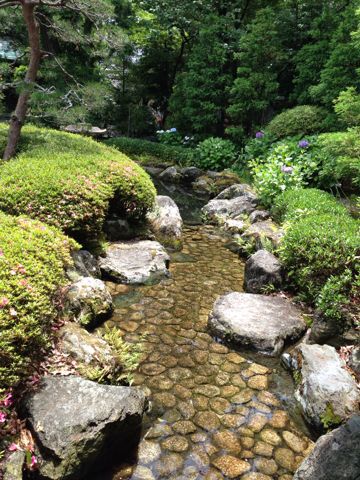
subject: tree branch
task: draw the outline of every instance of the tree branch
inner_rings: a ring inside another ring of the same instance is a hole
[[[0,3],[0,8],[3,8],[13,6],[19,6],[20,4],[19,0],[1,0]]]

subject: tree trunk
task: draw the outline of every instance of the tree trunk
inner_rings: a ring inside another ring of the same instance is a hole
[[[7,160],[15,155],[22,127],[25,121],[29,101],[37,75],[41,59],[40,36],[39,27],[35,17],[35,9],[37,2],[33,0],[24,0],[22,3],[22,12],[28,33],[30,52],[30,58],[27,72],[25,78],[24,84],[18,99],[15,111],[12,116],[10,121],[7,145],[3,156],[3,160]]]

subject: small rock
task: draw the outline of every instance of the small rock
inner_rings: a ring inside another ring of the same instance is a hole
[[[250,470],[250,464],[246,461],[240,460],[233,456],[229,455],[225,455],[217,458],[212,462],[214,466],[220,470],[223,475],[231,479],[234,479]]]
[[[257,441],[255,444],[254,448],[253,450],[256,455],[258,455],[266,457],[272,457],[274,447],[271,445],[262,441]]]
[[[241,450],[241,445],[236,435],[233,433],[229,431],[219,431],[221,432],[217,432],[213,435],[213,439],[216,445],[222,449],[224,449],[230,452],[239,453]]]
[[[196,432],[197,429],[193,422],[187,420],[184,420],[173,423],[173,427],[174,431],[182,435],[186,435],[190,433]]]
[[[282,267],[278,259],[271,253],[266,250],[259,250],[246,261],[245,269],[244,289],[250,293],[260,293],[267,287],[281,288],[282,282]]]
[[[168,247],[178,250],[182,248],[182,226],[183,224],[179,209],[175,202],[169,196],[157,196],[154,210],[147,215],[147,219],[150,225],[150,227],[156,238],[160,243]]]
[[[276,463],[281,467],[291,472],[295,470],[295,458],[294,454],[291,450],[284,448],[278,448],[277,450],[276,448],[274,455]]]
[[[172,183],[176,183],[180,181],[181,177],[181,175],[178,171],[176,167],[172,166],[166,168],[159,176],[160,179],[164,181]]]
[[[306,329],[306,324],[302,318],[300,310],[284,298],[234,292],[222,296],[216,301],[208,320],[208,325],[213,332],[224,339],[241,346],[251,347],[263,353],[274,355],[280,354],[286,340],[296,340]]]
[[[181,177],[181,181],[184,183],[192,183],[204,174],[204,171],[199,169],[199,168],[192,166],[190,167],[186,167],[181,169],[180,171]]]
[[[283,431],[282,434],[284,440],[288,447],[292,449],[295,453],[302,453],[305,451],[306,447],[306,442],[300,438],[296,435],[289,431]]]
[[[274,430],[270,429],[264,429],[260,434],[260,438],[265,442],[270,444],[274,446],[278,446],[282,443],[282,439],[281,438]]]
[[[268,386],[268,377],[264,375],[255,375],[248,380],[248,387],[257,390],[266,390]]]
[[[262,473],[255,472],[251,472],[241,477],[241,480],[273,480],[273,477],[271,477]]]
[[[261,221],[267,220],[270,218],[270,214],[268,211],[262,210],[256,210],[250,214],[249,219],[249,220],[251,224]]]
[[[266,416],[261,414],[262,413],[257,413],[250,417],[247,427],[256,433],[261,431],[266,424],[267,424],[268,420]]]
[[[76,250],[78,251],[73,251],[71,255],[74,263],[74,268],[69,268],[66,273],[71,281],[75,282],[79,280],[83,277],[89,277],[100,278],[101,274],[97,261],[93,255],[89,252],[85,250]]]
[[[161,444],[163,449],[169,450],[175,452],[183,452],[187,450],[189,445],[188,442],[184,436],[176,435],[169,437],[162,442]]]
[[[134,480],[155,480],[155,478],[150,469],[146,467],[138,465],[132,474],[131,479]]]
[[[25,452],[21,450],[18,450],[14,452],[6,459],[3,472],[4,474],[3,480],[23,480],[23,468],[25,460]]]
[[[138,452],[138,463],[146,465],[150,464],[159,458],[161,454],[161,449],[160,447],[157,443],[145,440],[144,440],[140,442]]]
[[[264,474],[273,476],[277,471],[278,467],[275,461],[271,459],[270,460],[265,458],[259,458],[255,460],[255,468]]]
[[[158,242],[147,240],[141,241],[119,242],[110,245],[106,252],[106,256],[99,261],[100,267],[103,274],[112,281],[128,284],[143,284],[152,283],[170,275],[168,269],[170,260],[166,251]]]
[[[195,424],[207,431],[213,431],[218,429],[220,425],[220,421],[217,415],[214,413],[210,411],[205,411],[203,412],[199,412],[195,415],[194,420]]]
[[[247,226],[245,222],[241,220],[228,219],[224,221],[223,228],[226,232],[233,234],[243,233]]]
[[[274,248],[279,247],[281,240],[284,235],[283,230],[271,220],[265,220],[253,224],[243,233],[242,238],[247,241],[254,244],[257,250],[266,248],[268,242],[270,242]]]
[[[110,316],[113,311],[113,305],[112,298],[104,282],[98,279],[91,277],[82,278],[65,289],[63,301],[63,309],[64,313],[68,318],[72,319],[89,329],[95,328],[102,321]]]

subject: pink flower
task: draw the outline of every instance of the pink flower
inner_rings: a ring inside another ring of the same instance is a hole
[[[8,298],[4,297],[0,299],[0,308],[3,308],[9,304],[9,302]]]
[[[17,312],[14,308],[10,308],[10,312],[9,312],[11,316],[15,317],[16,315],[17,317]]]
[[[31,457],[31,462],[30,466],[32,469],[37,467],[38,462],[36,457],[37,456],[33,455]]]
[[[11,443],[9,447],[8,446],[8,450],[12,452],[15,451],[20,450],[20,447],[15,443]]]
[[[6,407],[8,407],[12,405],[13,403],[13,397],[11,393],[9,393],[5,398],[3,402],[3,405]]]
[[[5,423],[5,422],[7,418],[7,417],[6,413],[2,412],[0,412],[0,423]]]

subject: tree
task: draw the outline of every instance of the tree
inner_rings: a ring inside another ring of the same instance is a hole
[[[8,141],[2,159],[7,160],[15,155],[20,136],[21,129],[25,121],[31,96],[35,89],[41,61],[52,53],[42,49],[42,34],[44,31],[46,39],[46,31],[54,27],[61,31],[61,26],[56,25],[52,20],[50,11],[66,12],[70,19],[79,17],[83,17],[84,29],[84,35],[86,35],[86,28],[89,34],[94,25],[97,30],[103,25],[107,25],[113,13],[113,6],[109,0],[97,0],[90,2],[87,0],[0,0],[0,9],[5,8],[20,8],[23,21],[27,31],[29,51],[29,60],[25,76],[21,85],[15,110],[11,117],[9,127]]]

